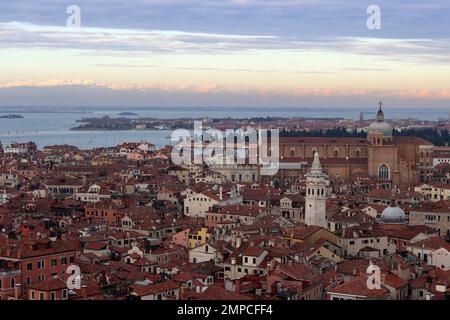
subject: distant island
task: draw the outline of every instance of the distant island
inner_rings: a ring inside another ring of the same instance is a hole
[[[117,115],[124,116],[137,116],[138,114],[131,112],[122,112]]]
[[[0,115],[0,119],[20,119],[25,118],[21,115],[17,114],[9,114],[7,115]]]

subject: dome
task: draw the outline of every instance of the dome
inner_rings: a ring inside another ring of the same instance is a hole
[[[401,224],[406,222],[406,217],[404,211],[400,208],[394,205],[392,205],[384,209],[381,215],[381,223],[397,224]]]
[[[386,122],[378,122],[378,121],[373,123],[368,127],[368,131],[369,133],[376,132],[381,132],[386,137],[392,137],[392,126],[390,125]]]
[[[380,101],[379,105],[379,109],[377,113],[377,115],[376,122],[373,122],[368,128],[368,133],[378,132],[383,133],[384,138],[385,137],[391,137],[393,136],[392,131],[393,130],[391,125],[384,121],[384,113],[382,110],[382,102]]]

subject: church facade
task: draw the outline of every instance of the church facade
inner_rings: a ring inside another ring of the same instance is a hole
[[[311,167],[316,151],[320,156],[322,166],[331,179],[347,181],[354,174],[365,174],[380,180],[392,183],[392,185],[401,186],[426,182],[432,170],[432,152],[433,144],[419,137],[393,136],[391,125],[385,121],[381,103],[380,104],[376,121],[369,126],[367,138],[341,137],[280,137],[280,169],[277,175],[270,178],[270,182],[276,186],[289,186],[305,177]],[[265,182],[269,182],[267,177]]]

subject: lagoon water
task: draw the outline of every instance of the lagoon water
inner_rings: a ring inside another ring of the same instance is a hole
[[[195,108],[191,107],[139,108],[85,108],[72,108],[30,107],[14,108],[0,107],[0,115],[15,113],[23,115],[24,119],[0,119],[0,141],[4,144],[16,142],[34,141],[40,149],[45,146],[59,144],[71,144],[83,149],[116,145],[128,141],[140,141],[145,140],[160,146],[172,143],[169,138],[172,131],[162,130],[92,131],[70,131],[69,129],[78,125],[75,121],[85,117],[102,117],[107,115],[111,117],[118,117],[120,112],[132,112],[138,115],[133,117],[174,118],[203,118],[210,117],[223,118],[228,117],[239,118],[277,116],[284,117],[318,117],[323,118],[342,117],[348,119],[358,119],[360,111],[369,112],[375,112],[371,109],[320,109],[304,108],[300,109],[292,108],[262,108],[208,107]],[[412,117],[424,120],[436,120],[440,118],[448,118],[448,111],[444,109],[431,110],[427,109],[406,109],[385,109],[386,117],[396,119]],[[366,114],[366,118],[372,118],[376,115]]]

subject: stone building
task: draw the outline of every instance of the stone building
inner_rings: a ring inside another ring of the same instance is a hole
[[[310,172],[307,175],[305,206],[305,222],[308,226],[312,225],[327,228],[326,206],[326,202],[329,194],[329,180],[327,175],[323,172],[319,158],[319,155],[316,151]]]

